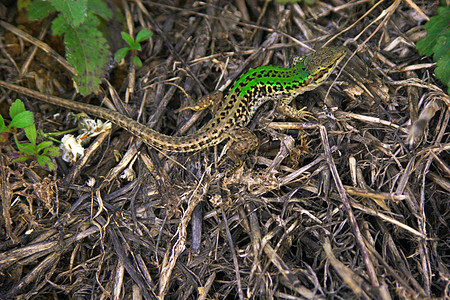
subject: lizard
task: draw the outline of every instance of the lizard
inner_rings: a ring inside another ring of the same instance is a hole
[[[42,94],[30,89],[0,81],[0,86],[54,105],[68,109],[82,112],[108,120],[123,128],[144,141],[150,147],[165,151],[182,153],[195,152],[218,144],[227,139],[231,139],[235,141],[229,150],[237,154],[244,154],[258,145],[256,136],[245,127],[261,105],[270,100],[277,102],[279,111],[292,118],[302,120],[311,117],[311,113],[307,112],[305,107],[299,110],[289,106],[293,99],[307,91],[313,90],[325,81],[347,53],[347,49],[341,45],[337,47],[324,47],[304,57],[293,56],[289,67],[271,66],[262,66],[251,69],[241,76],[228,91],[223,98],[212,119],[197,132],[183,136],[171,136],[160,133],[118,112],[98,106],[72,101],[54,96]],[[209,98],[204,97],[196,107],[197,110],[206,108],[209,104]]]

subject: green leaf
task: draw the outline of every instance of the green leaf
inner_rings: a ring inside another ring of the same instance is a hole
[[[50,156],[54,157],[58,157],[61,156],[61,151],[59,147],[48,147],[43,150],[42,155]]]
[[[115,54],[115,61],[118,62],[122,61],[122,60],[126,55],[130,49],[129,47],[124,47],[126,48],[122,48],[118,50]]]
[[[24,111],[20,113],[16,114],[9,125],[9,128],[15,127],[18,128],[24,128],[28,126],[30,126],[34,124],[34,121],[32,113],[29,111]]]
[[[111,54],[106,40],[101,33],[96,27],[99,23],[98,18],[91,13],[88,13],[88,16],[84,24],[75,29],[71,28],[65,33],[66,55],[67,59],[75,68],[78,75],[74,79],[78,90],[82,95],[86,95],[97,92],[101,79],[105,73],[108,60]]]
[[[28,143],[24,143],[22,148],[26,154],[31,155],[37,155],[38,153],[35,144]]]
[[[67,23],[62,14],[59,14],[53,21],[51,26],[52,32],[55,35],[61,35],[71,28],[69,24]]]
[[[142,67],[143,63],[142,65],[142,62],[138,56],[133,56],[133,64],[139,67],[139,68]]]
[[[151,31],[147,29],[142,29],[137,35],[135,40],[138,44],[139,43],[142,41],[146,40],[153,35],[152,31]]]
[[[431,18],[430,19],[425,26],[427,32],[427,36],[417,42],[416,47],[421,55],[425,55],[430,56],[433,54],[433,49],[435,45],[437,40],[448,28],[447,24],[450,19],[450,6],[445,6],[447,7],[442,7],[438,8],[438,15]]]
[[[43,149],[48,147],[52,145],[52,142],[50,141],[46,141],[39,143],[36,148],[36,149],[38,153]]]
[[[3,132],[7,131],[6,130],[6,126],[3,118],[0,114],[0,133]]]
[[[437,67],[435,70],[436,77],[440,79],[443,83],[447,85],[448,89],[447,91],[450,95],[450,48],[441,58],[437,63]]]
[[[17,3],[17,7],[19,11],[23,9],[25,9],[29,7],[32,1],[30,0],[18,0]]]
[[[449,87],[448,92],[450,91],[450,45],[449,47],[450,39],[450,6],[447,6],[438,8],[438,15],[431,18],[430,19],[425,26],[427,33],[426,37],[418,41],[416,47],[419,51],[420,54],[425,54],[429,56],[433,55],[433,60],[437,63],[437,67],[435,70],[436,77]]]
[[[22,162],[27,160],[31,158],[32,157],[28,156],[23,155],[13,160],[13,162]]]
[[[36,130],[35,124],[33,124],[24,128],[25,133],[28,139],[32,144],[36,144],[37,131]]]
[[[33,156],[37,154],[36,147],[36,145],[29,143],[18,143],[16,144],[20,152],[22,152],[27,155]]]
[[[88,9],[90,10],[101,17],[106,20],[110,20],[112,17],[112,13],[111,9],[109,9],[105,2],[104,2],[101,0],[89,0],[88,3]]]
[[[446,52],[450,51],[450,29],[447,29],[436,41],[436,43],[433,49],[434,54],[433,56],[433,60],[437,62]]]
[[[28,18],[31,20],[35,20],[42,19],[48,16],[52,13],[56,11],[54,7],[50,4],[50,2],[42,0],[34,0],[28,7]]]
[[[125,32],[121,32],[121,35],[123,39],[124,39],[126,43],[132,47],[134,46],[134,41],[132,37],[127,33]]]
[[[48,161],[47,168],[49,171],[54,171],[56,170],[56,166],[51,160],[49,163]]]
[[[54,164],[49,157],[40,155],[37,156],[37,161],[39,165],[40,165],[46,169],[51,170],[53,170],[55,166]]]
[[[11,106],[9,110],[9,111],[10,116],[13,120],[15,116],[20,113],[26,111],[25,107],[23,103],[20,99],[16,99],[16,100]]]
[[[61,12],[65,19],[67,23],[76,28],[82,24],[85,20],[87,15],[87,0],[78,0],[74,1],[70,0],[52,0],[51,3],[57,10]]]

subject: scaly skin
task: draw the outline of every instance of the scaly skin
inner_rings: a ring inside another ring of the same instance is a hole
[[[314,89],[325,81],[343,58],[348,50],[344,47],[330,47],[321,49],[303,58],[297,57],[292,58],[292,67],[263,66],[252,69],[239,78],[225,96],[219,108],[207,125],[194,134],[178,137],[165,135],[155,131],[136,121],[117,112],[104,108],[51,96],[45,96],[32,90],[13,85],[0,81],[1,86],[55,105],[77,111],[81,111],[108,120],[125,129],[141,139],[150,146],[160,150],[179,152],[192,152],[201,150],[211,146],[216,145],[229,138],[240,140],[235,137],[246,131],[245,127],[262,104],[269,100],[278,101],[280,111],[299,120],[311,115],[303,109],[296,110],[287,105],[298,95]]]

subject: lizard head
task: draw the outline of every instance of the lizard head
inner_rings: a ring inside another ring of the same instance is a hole
[[[297,70],[302,71],[307,73],[307,80],[315,85],[319,85],[328,78],[331,73],[345,56],[347,52],[347,48],[342,46],[338,47],[328,47],[322,48],[312,53],[301,59],[294,60],[294,65]]]

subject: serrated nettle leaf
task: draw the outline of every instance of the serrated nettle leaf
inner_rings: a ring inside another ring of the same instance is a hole
[[[78,27],[85,21],[87,14],[87,0],[78,0],[74,1],[66,0],[51,0],[52,5],[59,11],[61,12],[65,19],[67,23],[74,27]]]
[[[96,28],[96,27],[100,25],[100,23],[101,23],[99,19],[96,15],[89,11],[88,11],[86,19],[84,23],[84,25]]]
[[[76,28],[71,28],[65,33],[66,54],[66,58],[75,68],[78,75],[74,78],[77,89],[83,95],[87,95],[96,92],[103,76],[105,72],[110,55],[109,46],[102,34],[95,26],[99,24],[97,17],[89,12],[85,23]]]
[[[24,111],[15,115],[8,127],[24,128],[28,126],[30,126],[34,124],[34,121],[32,113],[29,111]]]
[[[137,35],[135,40],[138,44],[139,43],[147,39],[153,35],[152,31],[151,31],[147,29],[142,29]]]
[[[437,67],[435,70],[436,77],[442,81],[443,83],[447,85],[448,89],[448,93],[450,93],[450,50],[445,53],[437,63]]]
[[[130,45],[132,47],[134,45],[134,41],[132,37],[127,33],[125,32],[121,32],[121,35],[123,39],[124,39],[126,43]]]
[[[61,35],[65,33],[71,27],[66,21],[63,15],[61,14],[59,14],[53,21],[51,27],[53,35]]]
[[[425,26],[427,33],[426,37],[418,41],[416,47],[419,51],[419,53],[429,56],[433,55],[433,59],[436,63],[436,67],[435,71],[436,77],[449,87],[447,92],[450,92],[450,27],[449,29],[450,21],[450,6],[446,6],[438,8],[438,15],[431,18],[430,19]]]
[[[416,47],[421,55],[425,55],[430,56],[433,54],[433,48],[435,45],[437,40],[444,32],[448,28],[447,24],[450,19],[450,6],[442,7],[438,8],[438,15],[431,18],[430,19],[425,26],[427,32],[427,36],[417,42]]]
[[[121,60],[125,57],[129,50],[132,50],[128,47],[124,47],[126,48],[122,48],[118,50],[115,54],[115,61],[118,62],[123,61]]]
[[[446,52],[450,51],[450,29],[448,29],[436,40],[436,44],[433,48],[434,55],[433,53],[433,59],[436,63]]]
[[[36,130],[35,124],[33,124],[24,128],[25,133],[28,139],[32,144],[36,144],[37,131]]]
[[[133,64],[139,67],[142,67],[143,63],[142,65],[142,62],[138,56],[133,56]]]
[[[11,106],[9,110],[9,114],[12,119],[18,114],[22,112],[26,111],[24,104],[20,99],[16,99],[16,100]]]
[[[110,20],[112,17],[112,13],[111,9],[109,9],[106,3],[102,0],[89,0],[88,3],[88,9],[92,11],[92,12],[106,20]]]
[[[56,10],[50,3],[50,2],[42,0],[34,0],[28,7],[27,12],[28,10],[28,17],[31,21],[32,20],[42,19],[48,16],[52,13],[56,11]]]

